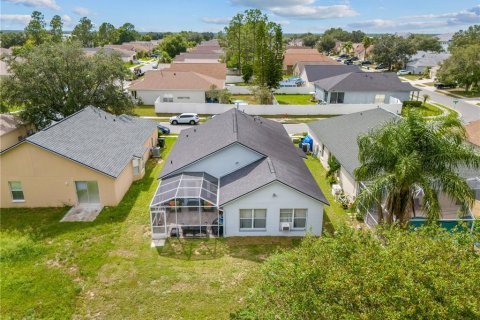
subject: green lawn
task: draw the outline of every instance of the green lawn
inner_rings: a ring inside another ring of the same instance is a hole
[[[410,80],[417,80],[421,78],[424,78],[423,75],[410,74],[408,75],[403,75],[399,77],[404,78]]]
[[[316,104],[315,102],[311,101],[312,95],[306,94],[277,94],[276,93],[275,98],[279,104],[284,105],[312,105]]]
[[[327,178],[325,177],[326,173],[325,169],[318,159],[312,156],[310,156],[304,161],[311,172],[330,204],[330,206],[324,206],[324,232],[329,232],[331,233],[337,229],[342,225],[356,223],[352,219],[350,214],[353,210],[344,210],[340,204],[334,200],[334,198],[331,193],[331,186]]]
[[[143,105],[139,106],[135,106],[134,109],[134,114],[138,116],[149,116],[154,117],[158,116],[156,112],[155,114],[155,107],[152,105]]]
[[[158,184],[156,179],[162,167],[151,159],[146,165],[146,175],[142,180],[134,182],[119,206],[105,208],[94,222],[62,223],[58,222],[69,208],[23,209],[2,209],[0,216],[0,251],[1,285],[0,314],[2,319],[82,319],[86,318],[107,319],[224,319],[229,317],[229,313],[240,307],[247,292],[257,279],[259,264],[271,253],[296,246],[300,241],[292,238],[232,238],[216,240],[169,240],[163,249],[150,249],[150,231],[148,205]],[[327,209],[331,223],[336,226],[342,220]],[[167,136],[168,151],[175,140]],[[316,163],[310,159],[307,164],[316,170]]]
[[[242,100],[248,103],[249,104],[258,104],[257,99],[252,95],[246,95],[243,94],[239,95],[232,95],[230,99],[233,103],[234,100]]]
[[[476,98],[480,97],[480,92],[472,91],[467,92],[469,93],[465,93],[464,89],[460,89],[456,88],[458,89],[443,90],[451,94],[457,95],[466,98]]]
[[[402,115],[405,116],[407,115],[409,111],[413,109],[417,110],[421,114],[426,117],[442,115],[442,110],[435,106],[435,105],[428,103],[422,105],[422,107],[417,108],[407,107],[403,107],[402,110]]]

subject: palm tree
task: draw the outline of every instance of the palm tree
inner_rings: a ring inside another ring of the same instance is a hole
[[[425,105],[427,101],[430,97],[428,94],[424,94],[422,95],[423,99],[423,104]]]
[[[349,42],[345,42],[342,46],[342,48],[346,54],[350,55],[353,50],[353,45],[351,41],[347,41]]]
[[[472,207],[475,200],[473,191],[462,177],[458,175],[458,168],[480,168],[480,152],[465,142],[465,131],[458,119],[451,117],[445,117],[430,121],[426,120],[413,110],[406,118],[389,122],[384,126],[358,138],[360,167],[355,170],[355,178],[359,181],[368,182],[368,187],[362,190],[355,201],[356,206],[362,213],[371,208],[376,208],[379,215],[379,223],[384,222],[383,212],[386,211],[386,222],[390,224],[396,219],[401,225],[405,225],[410,217],[410,213],[413,209],[414,194],[420,189],[423,190],[423,208],[426,215],[429,220],[439,219],[441,211],[438,195],[443,192],[453,200],[461,204],[461,213],[466,213],[468,209]]]
[[[362,40],[362,42],[364,49],[364,61],[367,57],[367,49],[372,45],[373,41],[369,36],[364,36]]]

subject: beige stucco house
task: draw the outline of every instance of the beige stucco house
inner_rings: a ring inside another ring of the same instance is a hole
[[[144,174],[144,164],[150,155],[150,149],[156,145],[158,134],[155,122],[126,115],[116,116],[93,107],[86,108],[30,136],[0,153],[0,163],[1,177],[0,184],[0,208],[19,207],[46,207],[73,206],[81,204],[93,204],[103,206],[115,206],[120,202],[134,180],[140,179]]]
[[[17,116],[13,114],[0,114],[0,150],[3,150],[12,146],[24,139],[29,135],[33,134],[33,126],[23,124]]]

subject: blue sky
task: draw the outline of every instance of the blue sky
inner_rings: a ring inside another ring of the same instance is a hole
[[[306,0],[129,0],[84,0],[80,1],[64,0],[1,0],[1,30],[22,29],[29,20],[29,16],[33,10],[41,10],[48,22],[53,15],[58,14],[65,20],[64,30],[71,30],[81,17],[88,16],[97,26],[106,21],[118,26],[126,22],[132,22],[138,31],[178,31],[183,30],[206,31],[220,31],[233,15],[249,8],[258,8],[267,13],[271,20],[281,23],[285,32],[290,33],[313,32],[321,32],[331,27],[341,27],[348,30],[359,29],[370,33],[389,32],[406,32],[439,33],[456,31],[474,24],[480,24],[480,0],[474,0]]]

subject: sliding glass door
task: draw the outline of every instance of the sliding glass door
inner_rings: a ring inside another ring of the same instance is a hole
[[[100,203],[99,190],[98,186],[97,181],[76,181],[75,183],[78,201],[81,204],[96,204]]]

